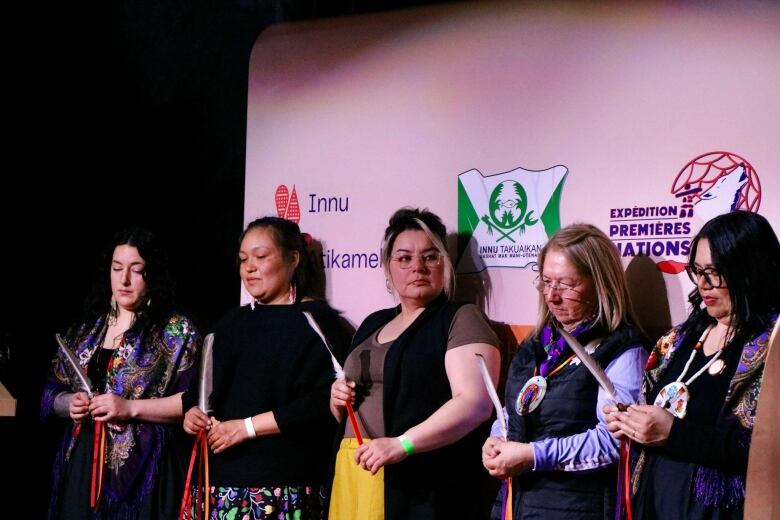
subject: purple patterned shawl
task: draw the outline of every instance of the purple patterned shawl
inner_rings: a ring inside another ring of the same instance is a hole
[[[143,399],[164,397],[185,391],[196,374],[201,342],[201,337],[190,320],[174,313],[163,328],[154,328],[143,339],[136,332],[126,332],[120,347],[114,353],[104,388],[98,388],[99,392],[110,392],[128,399]],[[103,502],[126,510],[129,518],[156,484],[162,452],[173,435],[176,426],[143,422],[131,422],[124,424],[108,424],[106,463],[103,486]],[[73,392],[79,390],[63,356],[58,350],[44,388],[41,409],[42,418],[53,414],[54,399],[60,392]],[[103,342],[105,331],[105,318],[101,318],[93,325],[83,325],[66,339],[85,371],[93,355]],[[50,515],[55,512],[65,467],[75,442],[72,423],[68,426],[54,465],[54,486],[50,507]]]

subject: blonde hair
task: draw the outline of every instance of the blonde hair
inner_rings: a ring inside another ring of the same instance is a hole
[[[441,220],[438,216],[426,209],[421,209],[405,207],[396,211],[391,217],[381,245],[381,256],[383,269],[386,277],[390,281],[389,263],[395,239],[403,232],[411,230],[422,231],[430,240],[434,247],[441,256],[443,267],[443,291],[449,299],[454,293],[455,279],[453,263],[445,245],[446,237],[446,229]]]
[[[591,279],[597,296],[596,320],[613,333],[621,324],[637,323],[632,308],[621,259],[616,247],[602,231],[593,225],[582,223],[575,223],[560,229],[545,245],[540,252],[538,260],[541,277],[543,273],[545,257],[552,249],[561,252],[572,264],[580,275]],[[542,293],[539,293],[539,318],[534,333],[539,333],[552,316]]]

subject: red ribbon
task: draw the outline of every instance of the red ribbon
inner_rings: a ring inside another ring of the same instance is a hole
[[[96,511],[98,505],[102,488],[103,474],[103,468],[105,460],[105,426],[103,422],[95,421],[94,426],[93,452],[92,461],[92,471],[90,491],[90,506]]]
[[[191,453],[182,501],[178,519],[185,520],[188,514],[192,513],[192,518],[197,519],[202,509],[204,513],[203,519],[208,519],[209,515],[210,499],[208,445],[205,428],[197,433]],[[197,494],[194,503],[194,513],[192,510],[193,505],[192,488],[191,484],[196,460],[198,460]],[[204,505],[201,507],[201,499]],[[201,488],[203,491],[202,495],[200,492]]]
[[[363,440],[357,421],[353,408],[350,402],[347,400],[346,405],[348,416],[350,421],[358,443],[359,445],[363,445]]]
[[[632,520],[631,497],[631,482],[630,459],[630,439],[624,438],[620,444],[620,452],[618,478],[623,479],[622,486],[622,497],[619,496],[625,516],[626,520]]]

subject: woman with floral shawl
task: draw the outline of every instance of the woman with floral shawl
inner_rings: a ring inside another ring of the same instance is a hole
[[[201,338],[190,320],[171,311],[172,292],[164,256],[151,232],[136,228],[120,232],[115,236],[110,257],[101,267],[110,269],[107,278],[103,272],[87,302],[84,321],[67,333],[64,342],[92,383],[91,398],[61,348],[55,358],[43,392],[42,416],[55,415],[69,420],[53,469],[53,488],[48,518],[111,519],[175,519],[183,487],[184,454],[182,443],[174,441],[181,431],[177,423],[183,418],[180,395],[187,388],[196,369]]]

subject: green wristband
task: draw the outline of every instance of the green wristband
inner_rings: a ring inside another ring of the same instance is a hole
[[[413,455],[414,451],[414,447],[413,445],[406,435],[402,435],[397,437],[401,444],[407,456]]]

